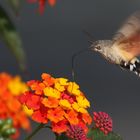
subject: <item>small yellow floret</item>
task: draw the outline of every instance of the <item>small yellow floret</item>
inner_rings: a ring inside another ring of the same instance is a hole
[[[90,102],[83,96],[79,96],[77,97],[76,98],[76,99],[78,103],[79,106],[85,108],[90,107]]]
[[[77,111],[77,112],[86,113],[87,113],[87,110],[86,109],[79,106],[78,103],[74,102],[72,105],[73,109]]]
[[[50,87],[46,87],[44,90],[44,94],[49,97],[53,97],[58,99],[59,98],[60,98],[61,93],[57,90]]]
[[[60,100],[59,104],[62,108],[67,109],[71,109],[71,104],[67,101],[69,100],[63,99],[61,100]]]
[[[65,89],[65,87],[60,84],[61,83],[56,82],[54,87],[56,87],[54,88],[61,92],[63,92]]]
[[[67,88],[68,92],[74,95],[79,96],[81,92],[80,93],[79,86],[74,82],[69,82],[69,84]]]
[[[67,85],[68,85],[68,79],[63,78],[59,78],[59,83],[64,86]]]
[[[26,105],[23,105],[23,109],[25,113],[29,116],[31,116],[33,114],[33,110],[32,109],[28,109]]]

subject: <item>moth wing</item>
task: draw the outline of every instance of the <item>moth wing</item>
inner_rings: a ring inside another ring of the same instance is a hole
[[[113,40],[119,43],[124,42],[125,40],[125,42],[130,40],[131,39],[140,39],[140,11],[136,12],[129,17],[122,25],[120,29],[118,30],[113,38]],[[136,36],[138,35],[139,37]]]
[[[130,54],[131,52],[131,56],[135,56],[140,55],[140,11],[138,11],[133,14],[125,21],[121,27],[117,32],[113,38],[114,42],[114,43],[118,44],[117,46],[122,50],[125,52],[125,51]]]

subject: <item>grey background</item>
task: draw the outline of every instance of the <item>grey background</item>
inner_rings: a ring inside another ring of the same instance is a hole
[[[73,53],[89,46],[88,39],[83,33],[82,30],[84,29],[90,32],[94,37],[94,39],[110,39],[125,18],[135,11],[140,9],[140,0],[57,0],[57,5],[53,8],[46,6],[44,15],[42,17],[34,12],[38,5],[32,5],[24,2],[21,12],[21,16],[17,19],[12,16],[13,20],[17,26],[22,38],[27,55],[29,68],[31,76],[30,79],[39,79],[42,72],[46,72],[51,74],[56,77],[66,77],[71,79],[71,57]],[[114,125],[114,130],[122,135],[125,140],[136,140],[140,139],[140,110],[139,112],[140,104],[140,79],[132,73],[127,72],[109,63],[97,54],[90,52],[86,52],[77,57],[75,62],[76,82],[81,86],[81,90],[85,92],[91,103],[91,107],[92,111],[104,111],[109,113],[113,119]],[[16,63],[10,52],[1,44],[0,51],[0,71],[7,71],[13,74],[19,73],[19,71]],[[33,139],[35,140],[40,139],[44,140],[48,139],[52,140],[54,139],[53,135],[46,130],[41,130]],[[0,1],[5,7],[8,7],[3,1]],[[22,137],[25,137],[25,133],[23,133]],[[36,124],[33,124],[34,127]],[[12,14],[11,11],[8,10]]]

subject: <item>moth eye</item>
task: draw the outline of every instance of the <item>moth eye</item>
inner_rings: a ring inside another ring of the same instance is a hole
[[[101,47],[100,46],[96,46],[97,49],[100,50],[101,50]]]

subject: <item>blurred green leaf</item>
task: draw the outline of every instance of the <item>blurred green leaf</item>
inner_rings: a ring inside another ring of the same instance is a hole
[[[21,0],[7,0],[9,4],[13,10],[16,15],[18,15],[18,14],[20,10],[21,4]]]
[[[11,140],[11,135],[15,134],[16,133],[16,129],[13,127],[13,122],[10,118],[8,119],[0,120],[1,121],[0,134],[0,140]]]
[[[60,134],[62,135],[58,135],[56,136],[56,140],[72,140],[66,136],[65,133]]]
[[[92,140],[123,140],[121,136],[113,132],[111,132],[107,135],[106,135],[101,131],[98,129],[90,129],[88,133],[88,138],[90,138]]]
[[[9,17],[2,7],[0,5],[0,38],[11,51],[14,56],[15,56],[17,61],[18,61],[20,69],[23,71],[26,69],[25,56],[25,54],[22,46],[22,42],[20,37],[14,25]]]

